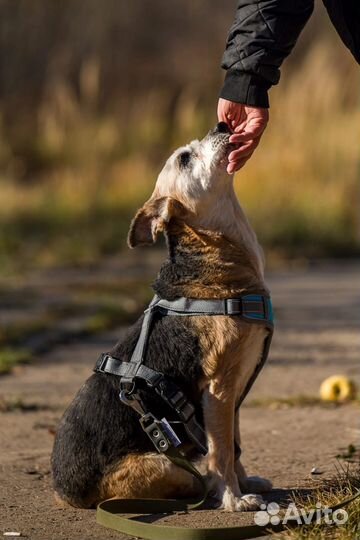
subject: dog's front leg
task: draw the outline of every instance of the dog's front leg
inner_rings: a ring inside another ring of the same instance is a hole
[[[272,483],[268,479],[257,476],[247,476],[245,469],[241,461],[241,454],[235,461],[235,473],[236,473],[241,491],[245,493],[262,493],[270,491],[272,488]],[[235,421],[234,428],[235,442],[241,450],[240,422],[239,416],[239,412],[240,408],[238,407],[235,414]]]
[[[225,392],[220,380],[212,380],[204,393],[203,399],[205,428],[207,434],[209,451],[208,460],[208,467],[210,490],[215,490],[217,498],[221,499],[221,508],[227,511],[235,511],[256,510],[263,501],[259,495],[242,495],[239,485],[238,478],[235,472],[234,461],[234,410],[235,390],[227,386]]]

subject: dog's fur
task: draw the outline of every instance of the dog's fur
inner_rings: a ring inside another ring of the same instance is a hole
[[[191,298],[230,298],[245,292],[268,292],[264,283],[262,253],[255,236],[235,196],[232,177],[226,175],[226,162],[230,147],[226,130],[221,125],[204,138],[174,152],[160,174],[152,196],[138,212],[132,222],[129,234],[129,247],[155,242],[158,232],[165,232],[170,256],[160,269],[154,288],[160,296],[170,300],[183,296]],[[272,489],[269,481],[256,477],[247,477],[239,459],[235,464],[234,439],[240,443],[239,422],[236,405],[261,355],[267,331],[265,326],[248,323],[237,317],[216,316],[166,317],[156,319],[149,340],[145,364],[172,377],[197,407],[199,419],[204,421],[209,449],[204,465],[212,488],[224,509],[229,511],[257,509],[262,500],[260,496],[243,493],[258,493]],[[194,495],[199,488],[192,476],[155,452],[151,442],[141,429],[135,412],[120,402],[118,377],[96,373],[87,380],[62,418],[57,432],[52,458],[54,485],[57,496],[74,506],[90,507],[107,498],[182,497]],[[142,318],[129,330],[126,337],[114,347],[110,354],[126,361],[130,359],[139,335]],[[155,414],[171,419],[173,415],[156,396],[143,394],[143,399]]]

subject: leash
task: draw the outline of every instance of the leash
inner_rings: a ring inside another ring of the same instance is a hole
[[[105,526],[135,536],[156,540],[217,539],[220,531],[224,540],[247,538],[258,536],[260,528],[256,526],[209,529],[197,529],[163,526],[141,522],[119,515],[137,513],[156,514],[165,512],[186,511],[197,509],[205,502],[207,495],[207,487],[204,478],[181,451],[182,441],[176,429],[181,423],[191,444],[204,456],[207,452],[206,434],[196,418],[195,409],[180,388],[167,376],[144,365],[148,341],[155,315],[184,316],[217,315],[236,316],[248,322],[265,325],[268,330],[268,335],[264,342],[263,354],[238,403],[237,408],[247,394],[266,360],[273,331],[273,316],[271,300],[269,296],[262,294],[246,294],[237,298],[225,299],[197,299],[181,298],[171,301],[155,296],[144,313],[140,334],[130,361],[123,361],[105,352],[100,356],[94,368],[95,372],[118,376],[120,380],[120,400],[138,413],[141,426],[152,442],[158,452],[163,454],[176,465],[190,473],[199,481],[202,488],[202,494],[196,500],[134,499],[113,499],[100,503],[97,509],[97,522]],[[139,390],[154,392],[175,412],[177,420],[158,419],[148,410],[140,396]],[[240,455],[240,448],[235,448],[235,454]],[[245,536],[238,536],[242,530]]]
[[[133,408],[140,416],[140,423],[159,453],[163,453],[172,463],[193,475],[201,485],[202,491],[197,499],[111,499],[98,504],[96,518],[98,523],[108,528],[136,537],[152,540],[220,540],[244,540],[282,531],[289,527],[295,527],[300,525],[296,518],[289,519],[286,524],[251,525],[231,527],[199,528],[183,527],[155,524],[153,515],[178,512],[187,512],[198,509],[204,504],[208,493],[205,479],[180,450],[182,442],[178,436],[175,427],[178,422],[182,423],[189,438],[195,447],[203,454],[207,453],[206,437],[204,431],[195,418],[195,408],[187,399],[183,392],[167,377],[143,364],[154,314],[183,316],[210,315],[222,315],[237,316],[252,323],[264,324],[270,331],[264,342],[263,354],[238,403],[237,408],[247,394],[266,360],[270,346],[273,329],[273,317],[270,297],[265,295],[251,294],[234,299],[214,300],[202,300],[182,298],[172,301],[168,301],[155,296],[145,312],[140,335],[129,363],[113,357],[107,353],[102,354],[96,364],[94,371],[118,376],[120,380],[120,398],[123,403]],[[157,394],[175,411],[178,418],[177,422],[169,422],[164,418],[159,420],[151,412],[147,411],[138,393],[139,386]],[[360,490],[327,511],[333,512],[342,508],[349,504],[360,496]],[[313,523],[319,515],[317,509],[307,524]]]
[[[149,540],[243,540],[258,537],[296,527],[309,525],[319,519],[317,508],[313,510],[312,518],[305,523],[299,523],[298,518],[290,518],[286,524],[280,523],[276,525],[270,524],[264,526],[258,525],[233,526],[229,527],[197,528],[163,525],[159,525],[149,522],[148,514],[158,515],[163,513],[186,512],[199,508],[203,501],[194,503],[179,500],[151,499],[112,499],[100,503],[97,509],[97,523],[116,531]],[[328,514],[343,508],[360,497],[360,489],[352,496],[345,499],[336,505],[322,512],[321,517],[325,518]],[[147,514],[141,518],[127,517],[120,514]],[[145,519],[139,522],[138,519]]]

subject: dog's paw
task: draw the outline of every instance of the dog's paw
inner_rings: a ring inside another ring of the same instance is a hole
[[[263,499],[260,495],[254,494],[248,494],[241,496],[236,496],[227,489],[226,489],[223,496],[222,501],[220,508],[227,512],[244,511],[254,511],[259,509],[261,504],[265,503]]]
[[[260,509],[260,505],[264,504],[264,501],[261,495],[255,494],[247,494],[237,498],[236,507],[236,511],[255,511]]]
[[[251,476],[240,482],[241,490],[247,493],[253,493],[257,494],[271,491],[272,487],[272,484],[270,480],[261,477],[255,476]]]

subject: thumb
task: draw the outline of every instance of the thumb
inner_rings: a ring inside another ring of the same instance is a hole
[[[217,109],[217,113],[218,121],[220,122],[222,121],[227,123],[227,118],[225,108],[221,102],[219,101]]]

